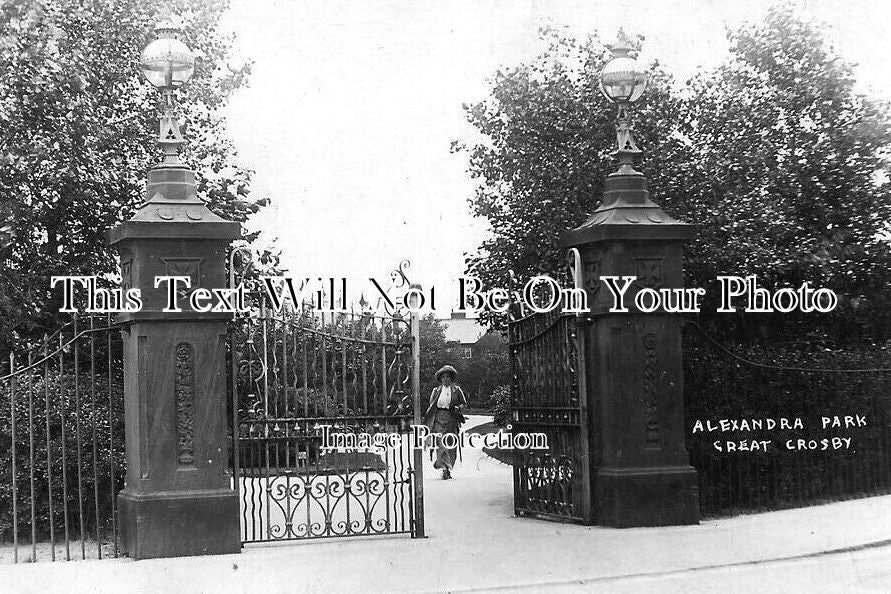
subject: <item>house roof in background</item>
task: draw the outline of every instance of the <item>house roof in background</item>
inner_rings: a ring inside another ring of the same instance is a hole
[[[467,318],[462,315],[453,314],[451,318],[440,321],[445,325],[445,337],[447,341],[454,341],[466,345],[474,344],[487,332],[486,328],[482,326],[477,318]]]

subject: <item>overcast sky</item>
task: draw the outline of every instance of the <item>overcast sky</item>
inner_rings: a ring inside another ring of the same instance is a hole
[[[761,18],[770,2],[758,0],[547,1],[525,0],[426,1],[234,0],[224,25],[238,36],[235,59],[255,61],[250,87],[239,91],[225,113],[242,162],[255,170],[254,191],[272,198],[272,207],[256,222],[270,237],[278,236],[285,266],[293,276],[382,277],[403,257],[412,260],[412,280],[448,288],[463,270],[463,253],[474,249],[485,234],[485,224],[470,217],[467,201],[474,189],[464,154],[450,154],[451,141],[473,138],[461,106],[486,97],[489,77],[499,68],[527,60],[541,51],[536,32],[542,24],[565,26],[580,36],[596,30],[609,40],[620,26],[646,37],[642,60],[655,58],[680,79],[719,63],[726,53],[725,27]],[[891,66],[888,53],[891,23],[888,1],[835,1],[801,1],[802,11],[831,24],[830,39],[844,57],[859,64],[858,75],[865,91],[891,99]]]

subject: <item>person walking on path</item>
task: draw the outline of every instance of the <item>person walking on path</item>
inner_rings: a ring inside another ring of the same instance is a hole
[[[431,433],[443,435],[449,433],[454,434],[457,438],[460,426],[465,420],[462,412],[466,403],[466,399],[462,389],[455,382],[457,378],[457,371],[450,365],[445,365],[435,373],[435,379],[441,383],[431,393],[430,403],[425,414],[425,422]],[[457,457],[457,447],[445,448],[441,438],[436,441],[436,458],[434,468],[442,470],[442,479],[449,479]]]

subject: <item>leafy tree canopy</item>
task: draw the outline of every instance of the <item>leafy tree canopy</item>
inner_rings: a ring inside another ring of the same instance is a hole
[[[461,347],[455,343],[455,347],[450,351],[453,355],[451,362],[458,372],[458,382],[464,390],[470,406],[475,408],[480,407],[490,407],[490,398],[498,386],[508,385],[512,382],[511,366],[506,339],[498,332],[489,332],[480,338],[472,348],[472,356],[468,358],[462,358],[455,356],[461,351]]]
[[[196,54],[195,76],[180,93],[181,117],[187,142],[183,157],[196,170],[199,195],[215,213],[242,223],[266,202],[250,197],[251,171],[237,165],[220,111],[234,91],[246,83],[251,65],[234,66],[228,62],[231,40],[219,30],[219,21],[228,4],[220,0],[124,0],[85,2],[73,0],[9,0],[0,4],[0,251],[0,351],[5,351],[13,341],[35,335],[55,325],[58,295],[49,291],[49,276],[63,274],[103,274],[117,271],[116,254],[104,243],[107,230],[129,217],[144,198],[145,170],[160,159],[155,143],[161,95],[143,79],[138,62],[142,48],[152,39],[154,26],[167,11],[183,17],[184,40]],[[252,242],[256,233],[244,237]]]
[[[432,313],[422,317],[419,321],[420,378],[421,383],[420,392],[421,403],[425,406],[433,389],[439,384],[434,377],[434,373],[443,365],[449,362],[448,345],[445,335],[445,325],[434,317]]]
[[[644,152],[639,167],[649,176],[652,197],[673,215],[694,225],[696,235],[686,249],[686,285],[711,288],[717,274],[756,274],[774,287],[806,281],[835,289],[843,298],[842,313],[864,303],[881,304],[886,298],[891,265],[887,229],[891,217],[887,158],[890,136],[888,105],[857,93],[852,68],[832,52],[820,26],[799,18],[786,5],[772,8],[764,21],[729,33],[730,53],[724,64],[679,86],[656,63],[649,66],[650,86],[633,110],[636,137]],[[580,41],[551,29],[541,31],[550,48],[533,61],[497,72],[492,81],[491,96],[465,109],[483,139],[469,146],[456,143],[453,149],[468,151],[470,173],[480,182],[470,204],[474,214],[488,219],[492,232],[468,267],[490,286],[506,286],[512,270],[521,282],[536,274],[559,274],[566,254],[558,245],[562,232],[583,222],[600,201],[603,180],[615,167],[609,154],[615,143],[615,108],[600,94],[598,75],[608,54],[596,34]]]

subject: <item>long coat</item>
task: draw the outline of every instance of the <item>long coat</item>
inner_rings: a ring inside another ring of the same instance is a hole
[[[466,405],[466,397],[458,384],[452,384],[451,397],[449,407],[449,411],[457,423],[460,424],[465,420],[462,414],[455,409],[460,405]],[[442,390],[442,384],[433,389],[428,408],[424,416],[425,423],[432,432],[433,430],[432,426],[436,415],[437,404]]]

